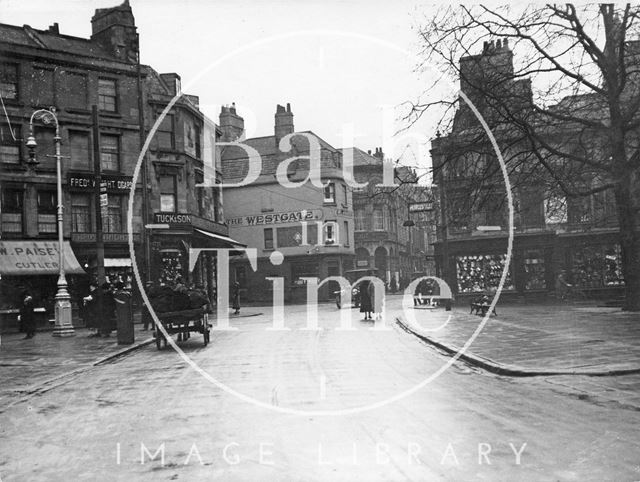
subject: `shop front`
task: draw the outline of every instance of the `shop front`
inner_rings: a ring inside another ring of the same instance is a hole
[[[188,213],[154,213],[154,228],[151,235],[151,281],[169,285],[175,284],[178,279],[189,285],[199,286],[205,289],[212,301],[216,300],[217,292],[216,280],[217,268],[216,255],[214,251],[206,251],[206,249],[225,248],[229,249],[246,247],[245,245],[228,237],[228,229],[225,225]],[[204,248],[205,251],[200,252],[193,268],[189,270],[189,253],[191,248]]]
[[[59,272],[59,245],[56,241],[12,240],[10,241],[0,241],[0,328],[2,332],[17,329],[17,316],[22,303],[24,293],[28,292],[34,299],[34,304],[39,327],[48,325],[48,320],[54,316],[54,308]],[[77,260],[69,243],[65,241],[63,245],[63,251],[65,274],[72,300],[76,306],[80,292],[79,288],[87,276]]]
[[[621,288],[624,282],[622,277],[620,247],[616,240],[616,233],[558,233],[548,231],[532,234],[515,234],[512,255],[502,292],[506,295],[516,294],[528,297],[544,296],[555,290],[555,279],[561,271],[565,271],[569,282],[596,295],[609,296]],[[449,255],[447,281],[456,293],[462,295],[497,291],[507,259],[507,236],[477,236],[463,239],[455,239],[448,242],[447,250]],[[435,247],[439,273],[442,273],[442,242],[437,242]]]

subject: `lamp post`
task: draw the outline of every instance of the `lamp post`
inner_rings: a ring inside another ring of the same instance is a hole
[[[29,124],[30,131],[26,144],[29,151],[29,164],[37,164],[35,149],[37,145],[33,131],[33,125],[34,119],[41,120],[43,124],[55,124],[55,138],[54,136],[57,179],[57,215],[59,267],[59,275],[57,283],[57,292],[55,298],[55,324],[53,336],[60,337],[73,336],[75,332],[72,323],[72,315],[70,297],[67,289],[68,285],[65,277],[64,258],[63,202],[61,162],[60,144],[61,140],[58,120],[55,114],[55,108],[36,110],[31,116]]]

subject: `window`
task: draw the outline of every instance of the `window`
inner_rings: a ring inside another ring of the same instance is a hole
[[[303,240],[302,238],[304,226],[300,223],[298,226],[282,227],[277,228],[276,232],[277,234],[277,244],[278,248],[287,247],[296,247],[300,246]],[[315,245],[318,241],[317,237],[318,235],[317,224],[314,222],[308,222],[306,227],[307,233],[307,245]]]
[[[37,198],[38,220],[38,232],[42,234],[57,233],[56,210],[57,212],[56,203],[56,192],[51,190],[44,190],[42,191],[38,191]]]
[[[367,230],[365,212],[363,207],[358,209],[355,212],[355,230],[358,231],[363,231]]]
[[[70,165],[72,169],[92,170],[90,151],[90,138],[88,132],[74,131],[70,131],[69,134],[70,156]]]
[[[345,206],[349,205],[348,204],[348,189],[346,184],[342,184],[343,192],[343,197]]]
[[[204,217],[208,217],[208,205],[206,193],[209,189],[205,187],[194,187],[195,191],[197,206],[198,214]],[[200,172],[195,172],[195,183],[196,185],[204,183],[204,175]]]
[[[11,63],[0,63],[0,94],[4,100],[13,99],[18,99],[18,65]]]
[[[199,126],[195,126],[195,157],[199,159],[201,159],[201,130]]]
[[[87,194],[72,194],[71,201],[72,232],[81,233],[93,232],[92,218],[91,213],[91,195]]]
[[[123,196],[108,194],[108,204],[105,218],[104,214],[102,219],[104,232],[111,233],[118,233],[122,232],[122,216]]]
[[[176,177],[172,175],[170,176],[161,176],[159,180],[160,188],[160,208],[161,212],[176,212],[177,205],[176,184]]]
[[[527,290],[546,289],[546,278],[544,252],[529,250],[524,252],[525,289]]]
[[[344,226],[343,231],[344,246],[349,246],[350,244],[349,229],[349,225],[348,221],[344,221],[343,226]]]
[[[55,144],[54,140],[55,134],[55,130],[41,126],[35,126],[34,133],[37,144],[35,151],[36,159],[38,162],[38,167],[46,169],[56,169],[55,148]]]
[[[324,203],[335,203],[335,183],[330,181],[331,182],[328,182],[324,188]]]
[[[324,244],[335,244],[339,241],[337,232],[339,228],[337,222],[333,221],[327,221],[323,223]]]
[[[265,228],[264,231],[264,249],[270,249],[268,250],[274,249],[273,238],[273,228]]]
[[[37,106],[43,106],[48,107],[54,104],[54,77],[52,69],[38,67],[34,67],[33,72],[33,104]]]
[[[164,118],[158,127],[156,133],[156,137],[159,149],[166,149],[170,150],[174,149],[174,117],[172,113],[168,113]]]
[[[20,139],[21,135],[19,126],[13,126],[13,136],[9,124],[0,124],[0,162],[5,163],[16,164],[20,164],[20,142],[13,139]]]
[[[119,171],[119,136],[115,135],[104,134],[100,136],[100,141],[101,169],[109,171]]]
[[[22,233],[23,219],[23,190],[12,188],[3,188],[2,191],[1,216],[3,233]]]
[[[64,95],[65,101],[67,105],[67,108],[87,110],[87,76],[83,74],[72,72],[65,72],[63,81],[61,87],[65,89],[69,95]]]
[[[384,231],[385,226],[384,223],[384,212],[382,208],[375,208],[373,214],[373,229],[376,231]]]
[[[100,78],[98,81],[98,107],[100,111],[117,112],[117,85],[115,80],[111,79],[106,79]]]

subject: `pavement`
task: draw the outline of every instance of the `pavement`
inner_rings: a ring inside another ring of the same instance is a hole
[[[24,339],[24,333],[14,333],[2,334],[0,338],[0,402],[0,413],[7,405],[7,400],[45,392],[57,386],[66,379],[131,353],[138,349],[155,342],[152,330],[144,331],[138,314],[134,318],[134,344],[119,345],[116,331],[109,337],[93,337],[94,330],[83,328],[76,328],[74,337],[53,337],[50,330],[39,331],[33,339]],[[238,315],[230,314],[231,323],[235,318],[246,318],[262,315],[258,310],[247,310]]]
[[[412,309],[416,320],[410,320],[404,315],[397,316],[397,321],[402,328],[450,355],[456,355],[467,363],[499,375],[512,376],[575,375],[606,376],[640,373],[640,314],[624,312],[619,308],[599,307],[594,303],[587,302],[577,304],[507,305],[497,304],[497,316],[491,315],[482,328],[483,317],[469,314],[467,306],[458,306],[448,313],[442,309]],[[477,330],[477,337],[458,355]]]

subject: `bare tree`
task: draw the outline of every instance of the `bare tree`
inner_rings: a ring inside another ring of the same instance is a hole
[[[512,184],[517,190],[532,185],[546,193],[559,193],[573,200],[608,192],[614,196],[626,293],[625,309],[640,311],[640,44],[638,29],[639,6],[587,5],[578,7],[570,5],[532,5],[520,8],[475,6],[445,7],[424,22],[420,30],[424,45],[423,55],[426,63],[436,64],[446,73],[460,79],[461,88],[483,116],[503,151]],[[447,153],[433,169],[454,169],[454,161],[459,164],[463,153],[475,152],[476,159],[495,159],[485,133],[468,104],[459,98],[411,104],[407,120],[413,121],[438,107],[446,107],[439,129],[461,133],[456,138],[444,137],[439,146]],[[500,174],[495,162],[475,162],[473,178],[485,184],[475,191],[488,193]],[[494,49],[493,55],[476,55]]]

